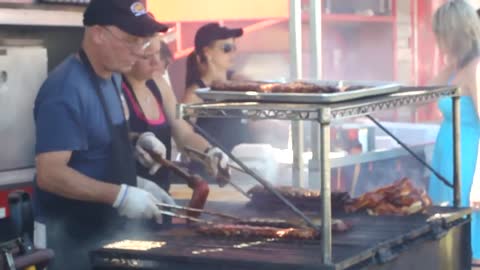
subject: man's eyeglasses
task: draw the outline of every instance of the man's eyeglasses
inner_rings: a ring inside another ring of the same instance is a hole
[[[112,37],[119,41],[126,47],[130,49],[131,51],[136,52],[137,50],[141,50],[142,51],[149,47],[151,43],[151,39],[149,38],[137,38],[134,40],[129,40],[122,38],[118,36],[112,31],[108,28],[107,27],[103,27]]]
[[[223,52],[227,54],[228,53],[235,52],[237,49],[235,44],[231,43],[224,43],[226,44],[222,44],[224,45],[220,47]]]

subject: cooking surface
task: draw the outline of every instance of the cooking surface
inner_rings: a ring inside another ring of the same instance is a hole
[[[170,229],[147,235],[133,237],[153,241],[165,241],[166,243],[163,247],[144,251],[101,249],[94,252],[97,258],[125,258],[156,261],[162,262],[199,264],[207,266],[230,263],[237,266],[254,266],[259,269],[275,267],[276,269],[292,267],[302,267],[304,269],[317,268],[321,263],[321,240],[297,241],[284,240],[256,239],[249,240],[206,237],[197,235],[191,228],[180,227]],[[389,247],[424,236],[430,237],[432,230],[426,219],[436,213],[444,213],[450,216],[450,220],[460,220],[469,210],[434,207],[429,210],[429,214],[419,214],[405,217],[383,216],[369,216],[365,213],[347,214],[340,214],[340,218],[353,224],[352,230],[345,233],[335,233],[333,239],[333,262],[344,267],[355,264],[374,255],[380,247]],[[265,216],[265,214],[249,208],[245,208],[243,203],[224,203],[213,202],[206,205],[208,209],[219,210],[244,217]],[[269,216],[282,217],[289,217],[286,210],[280,213],[274,213]]]

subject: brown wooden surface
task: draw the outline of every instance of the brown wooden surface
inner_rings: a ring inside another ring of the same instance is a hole
[[[210,191],[208,201],[216,201],[239,202],[246,202],[247,200],[246,198],[232,187],[228,185],[222,188],[215,184],[210,184]],[[177,200],[189,200],[192,194],[192,190],[185,184],[175,184],[171,186],[170,192],[173,198]]]

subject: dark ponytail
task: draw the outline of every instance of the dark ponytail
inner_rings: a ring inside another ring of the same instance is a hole
[[[188,55],[186,62],[186,88],[188,88],[194,84],[195,84],[200,80],[202,76],[199,64],[197,58],[197,53],[194,51]]]

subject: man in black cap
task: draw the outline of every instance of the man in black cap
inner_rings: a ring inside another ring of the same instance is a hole
[[[150,43],[150,38],[157,33],[166,31],[168,27],[155,21],[147,12],[143,4],[134,0],[92,0],[84,14],[85,32],[81,50],[68,58],[51,72],[41,88],[35,102],[34,114],[36,129],[36,169],[34,201],[36,220],[46,225],[47,234],[46,245],[54,250],[56,254],[54,265],[48,269],[88,269],[88,251],[102,244],[105,240],[114,238],[116,233],[123,228],[127,219],[145,219],[162,218],[156,203],[161,202],[174,203],[167,193],[155,184],[143,179],[137,181],[134,157],[127,125],[128,113],[120,89],[120,77],[117,73],[129,71]],[[155,140],[150,140],[150,150],[164,156],[164,151]],[[150,166],[158,166],[144,152],[136,158],[148,159]]]

